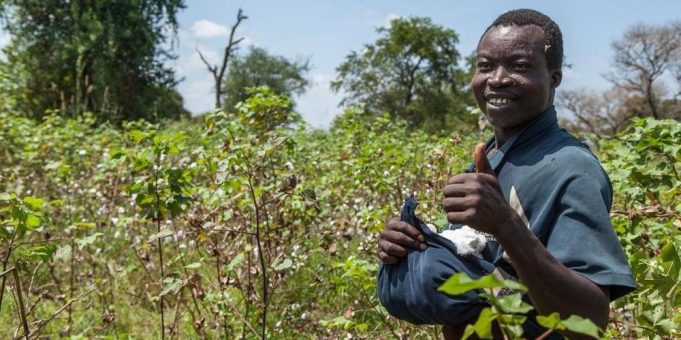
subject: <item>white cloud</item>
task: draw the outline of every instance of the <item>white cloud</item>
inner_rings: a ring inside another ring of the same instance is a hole
[[[329,87],[330,82],[334,79],[334,75],[324,74],[315,74],[311,76],[311,85],[307,92],[296,99],[297,106],[297,110],[312,127],[321,128],[328,128],[333,119],[343,110],[337,106],[342,97],[342,94],[337,94],[331,91]]]
[[[393,13],[389,13],[384,19],[383,22],[383,26],[385,27],[389,27],[392,20],[401,18],[402,16]]]
[[[389,27],[392,20],[403,17],[402,16],[394,13],[389,13],[385,15],[381,15],[373,11],[368,11],[364,13],[364,22],[369,25],[373,27]]]
[[[215,37],[224,36],[228,36],[230,31],[227,27],[213,22],[208,20],[200,20],[194,22],[192,26],[193,34],[198,37],[208,38]]]
[[[214,84],[207,73],[205,77],[178,85],[178,90],[182,93],[184,101],[184,106],[194,114],[198,114],[212,110],[214,107]]]

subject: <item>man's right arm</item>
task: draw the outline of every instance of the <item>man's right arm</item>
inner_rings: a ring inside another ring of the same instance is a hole
[[[399,262],[406,256],[408,248],[424,250],[426,247],[425,239],[417,229],[406,222],[402,222],[396,217],[389,220],[385,225],[383,231],[379,234],[378,249],[378,255],[381,261],[387,264],[395,264]]]

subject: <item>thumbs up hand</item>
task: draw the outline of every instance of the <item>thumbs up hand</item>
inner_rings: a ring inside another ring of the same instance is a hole
[[[477,173],[484,173],[496,176],[489,162],[485,153],[485,143],[480,143],[476,145],[474,152],[474,159],[475,169]]]
[[[476,146],[474,153],[474,161],[476,172],[472,173],[457,174],[449,178],[448,182],[443,191],[444,195],[443,205],[446,212],[448,221],[455,224],[466,224],[477,230],[494,235],[502,231],[502,227],[511,217],[514,212],[503,197],[497,178],[486,156],[484,142]]]

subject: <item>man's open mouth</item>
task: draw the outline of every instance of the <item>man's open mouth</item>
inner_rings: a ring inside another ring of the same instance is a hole
[[[503,106],[511,103],[516,100],[505,98],[487,98],[487,102],[492,105],[497,106]]]

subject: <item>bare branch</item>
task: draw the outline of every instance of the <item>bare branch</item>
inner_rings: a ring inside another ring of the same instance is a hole
[[[659,89],[664,89],[663,77],[669,72],[673,78],[675,72],[681,65],[681,22],[675,21],[668,24],[658,26],[639,24],[631,27],[626,31],[621,39],[612,43],[612,48],[615,53],[613,64],[615,71],[606,75],[606,79],[610,81],[616,87],[634,92],[643,97],[646,104],[645,114],[658,118],[662,117],[662,105],[665,99]]]
[[[54,313],[46,319],[39,320],[32,323],[37,325],[37,327],[31,334],[30,338],[36,337],[49,322],[55,318],[62,312],[66,309],[73,303],[91,294],[96,288],[94,284],[89,287],[88,291],[85,292],[76,297],[69,300],[66,304],[61,307]]]
[[[198,50],[198,46],[195,46],[195,49],[199,55],[199,56],[202,61],[206,66],[211,73],[215,76],[217,75],[217,66],[211,66],[210,64],[199,49]]]
[[[242,21],[249,18],[243,14],[243,10],[239,8],[236,23],[232,26],[227,46],[226,45],[221,67],[216,79],[216,108],[221,108],[221,99],[223,92],[222,83],[227,66],[232,53],[238,49],[238,45],[244,38],[240,38],[234,41],[234,35],[238,27]]]

